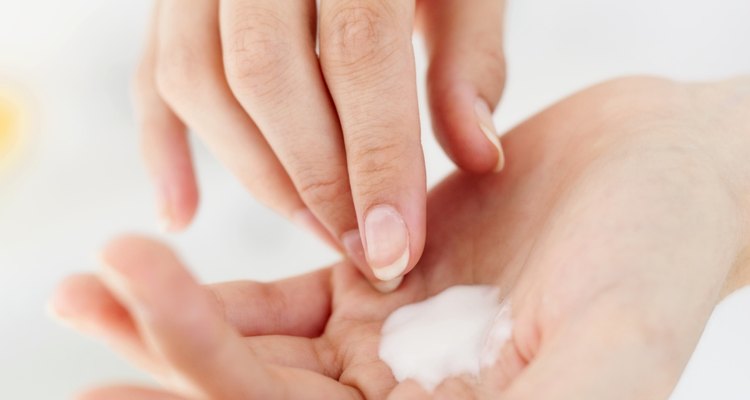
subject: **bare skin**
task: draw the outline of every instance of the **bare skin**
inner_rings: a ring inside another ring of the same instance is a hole
[[[98,275],[76,275],[62,283],[52,303],[56,313],[80,330],[98,336],[159,379],[169,392],[124,386],[102,388],[86,392],[81,399],[305,399],[372,398],[409,399],[430,397],[414,382],[397,383],[377,354],[382,322],[397,307],[426,298],[456,284],[495,284],[513,304],[514,335],[502,350],[498,365],[483,372],[480,380],[457,376],[444,382],[431,395],[437,398],[565,399],[666,399],[681,373],[715,304],[728,292],[748,282],[750,171],[745,159],[750,149],[749,86],[747,78],[712,84],[681,84],[650,78],[626,78],[589,88],[532,117],[503,138],[508,162],[504,174],[481,177],[455,173],[430,193],[428,201],[428,237],[423,258],[397,291],[385,295],[374,290],[350,262],[274,283],[235,282],[203,287],[196,283],[172,252],[152,240],[130,236],[113,241],[102,253],[103,268]]]
[[[503,169],[503,152],[490,114],[500,100],[505,80],[503,29],[504,0],[443,0],[439,1],[401,0],[192,0],[156,0],[144,55],[135,80],[135,106],[140,126],[145,161],[156,189],[160,223],[166,231],[186,229],[198,208],[199,193],[186,133],[188,127],[260,202],[309,230],[346,255],[364,247],[367,261],[356,264],[370,281],[394,289],[420,258],[425,242],[426,183],[417,100],[417,78],[412,41],[415,31],[423,37],[429,60],[426,82],[435,135],[446,152],[463,171],[485,173]]]

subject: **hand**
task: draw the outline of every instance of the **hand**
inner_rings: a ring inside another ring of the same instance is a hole
[[[505,79],[502,46],[503,0],[481,0],[468,5],[463,0],[425,1],[323,0],[316,11],[316,1],[224,0],[158,0],[148,44],[136,81],[136,105],[139,110],[145,158],[157,187],[163,225],[170,230],[181,230],[192,220],[199,197],[185,132],[188,125],[262,203],[318,233],[334,246],[347,252],[371,281],[397,279],[413,267],[422,253],[425,233],[425,172],[420,136],[412,39],[415,17],[428,46],[431,60],[428,82],[434,127],[443,146],[460,167],[473,172],[486,172],[503,167],[502,154],[490,113],[499,100]]]
[[[508,399],[621,399],[666,398],[681,372],[711,311],[722,295],[748,281],[748,224],[750,169],[744,160],[750,145],[746,112],[750,99],[750,82],[740,80],[708,85],[689,85],[648,78],[631,78],[609,82],[586,90],[551,107],[518,127],[503,139],[510,163],[505,174],[479,177],[457,172],[430,193],[428,209],[429,238],[422,261],[395,293],[378,294],[348,263],[270,284],[242,282],[200,287],[168,249],[150,240],[131,237],[118,240],[104,250],[102,276],[74,276],[60,286],[53,304],[56,312],[82,330],[100,336],[155,375],[176,395],[132,387],[109,387],[88,392],[83,399],[270,398],[422,398],[428,395],[414,382],[397,383],[377,356],[381,324],[396,307],[423,299],[455,284],[497,284],[511,301],[514,325],[513,336],[503,347],[497,365],[483,372],[479,383],[464,377],[450,378],[435,390],[434,397],[456,398],[486,397]]]

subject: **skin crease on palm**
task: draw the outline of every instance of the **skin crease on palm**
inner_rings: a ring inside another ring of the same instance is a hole
[[[684,84],[642,77],[614,80],[582,91],[529,119],[502,138],[508,161],[504,173],[483,176],[455,173],[430,192],[428,203],[428,239],[423,257],[398,290],[387,295],[376,292],[350,263],[344,262],[323,270],[271,284],[241,282],[210,285],[212,296],[198,286],[161,244],[135,236],[115,240],[102,253],[104,268],[99,275],[76,275],[62,283],[53,301],[54,311],[77,329],[101,337],[180,395],[126,386],[99,388],[81,396],[85,399],[391,398],[610,399],[662,399],[668,396],[682,371],[714,306],[725,295],[747,282],[750,169],[745,162],[750,146],[750,124],[745,116],[750,102],[747,78],[711,84]],[[397,383],[377,356],[381,324],[398,306],[419,301],[457,284],[497,284],[513,303],[514,332],[494,368],[483,371],[480,381],[467,377],[449,378],[430,395],[413,382]]]

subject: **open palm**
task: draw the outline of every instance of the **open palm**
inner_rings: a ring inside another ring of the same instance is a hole
[[[748,145],[730,128],[741,113],[712,88],[677,84],[649,78],[629,78],[592,87],[540,113],[504,137],[508,166],[502,174],[479,177],[461,173],[452,175],[430,193],[428,204],[428,239],[421,261],[393,294],[377,293],[349,262],[271,284],[238,282],[200,287],[170,251],[153,240],[128,236],[112,242],[103,253],[104,267],[100,274],[69,277],[60,287],[54,301],[56,312],[82,330],[99,336],[158,378],[171,393],[132,387],[109,387],[88,392],[86,399],[387,398],[452,398],[565,399],[666,398],[684,367],[708,317],[746,253],[747,202],[748,171],[730,173]],[[448,379],[430,395],[413,382],[397,383],[378,355],[381,325],[395,308],[426,298],[456,284],[495,284],[511,300],[514,325],[513,337],[503,346],[497,365],[482,372],[482,378],[460,377]],[[709,123],[721,117],[727,127]]]

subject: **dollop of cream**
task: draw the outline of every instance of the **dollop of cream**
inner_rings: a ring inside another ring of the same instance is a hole
[[[460,285],[447,288],[442,292],[421,302],[406,305],[394,311],[383,324],[379,356],[390,368],[395,378],[400,382],[412,378],[430,392],[446,378],[466,374],[478,377],[480,368],[494,364],[504,343],[510,337],[512,330],[510,307],[509,302],[501,302],[499,288],[488,285]]]

